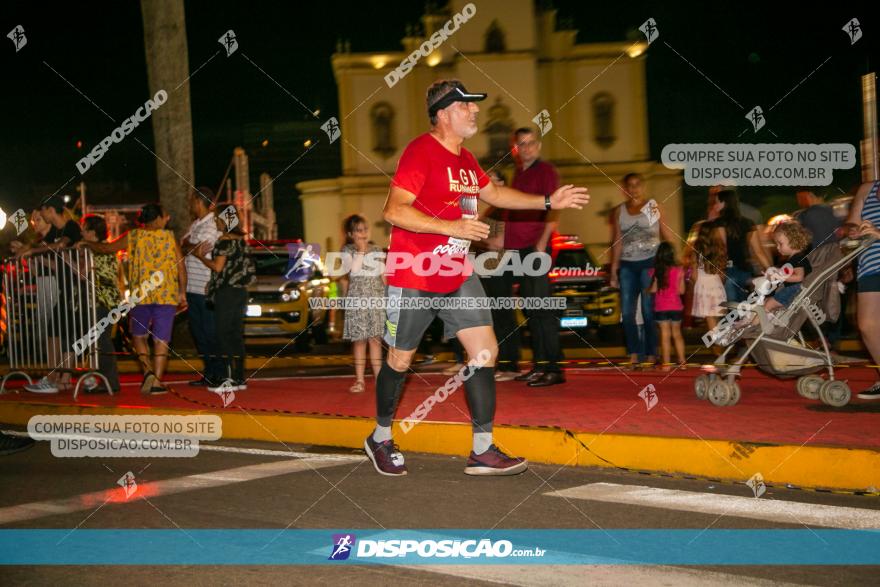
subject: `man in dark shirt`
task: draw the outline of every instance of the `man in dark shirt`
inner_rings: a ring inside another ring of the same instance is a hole
[[[531,371],[515,378],[520,381],[526,381],[530,387],[548,386],[566,382],[558,363],[562,358],[559,337],[559,318],[551,309],[526,310],[530,332],[534,366]],[[527,193],[542,194],[552,194],[559,186],[558,173],[553,165],[540,159],[541,143],[537,134],[530,128],[519,128],[514,133],[517,166],[512,183],[513,188]],[[549,253],[549,240],[556,226],[556,215],[548,210],[505,210],[503,214],[504,230],[504,249],[518,252],[520,259],[535,251]],[[523,297],[550,298],[550,283],[547,275],[533,276],[516,276],[504,273],[504,296],[511,296],[514,283],[519,283],[519,295]],[[515,341],[518,334],[517,324],[499,324],[499,341],[509,334]]]
[[[60,258],[42,257],[31,262],[41,266],[46,276],[54,275],[55,280],[45,281],[37,287],[50,288],[54,291],[43,293],[44,299],[57,300],[46,319],[47,359],[54,370],[36,383],[25,386],[25,390],[33,393],[48,394],[58,393],[60,384],[69,385],[70,373],[62,372],[77,365],[70,347],[83,333],[87,310],[84,304],[86,299],[82,276],[78,268],[70,265],[75,262],[73,257]],[[51,196],[42,201],[38,209],[41,217],[52,226],[40,245],[21,252],[24,257],[52,251],[58,256],[60,250],[70,247],[83,238],[79,224],[67,216],[62,197]]]
[[[802,209],[795,213],[795,219],[813,235],[810,250],[821,245],[836,242],[838,238],[838,230],[842,225],[842,219],[835,217],[832,207],[824,203],[825,192],[824,188],[816,187],[801,187],[796,190],[797,204]]]
[[[62,197],[51,196],[41,202],[38,210],[44,221],[51,225],[48,233],[44,236],[42,244],[28,250],[29,255],[69,247],[80,241],[82,237],[80,225],[67,215]]]

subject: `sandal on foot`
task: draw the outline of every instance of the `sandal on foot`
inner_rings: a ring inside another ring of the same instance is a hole
[[[363,393],[365,390],[365,384],[363,380],[354,383],[349,389],[349,393]]]

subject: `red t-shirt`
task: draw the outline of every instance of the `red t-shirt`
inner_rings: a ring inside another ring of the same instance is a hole
[[[414,194],[416,198],[412,206],[427,215],[446,220],[460,219],[465,214],[476,215],[479,192],[490,181],[472,154],[462,147],[459,155],[453,154],[428,132],[411,141],[401,156],[392,184]],[[434,233],[414,232],[393,226],[389,248],[388,285],[438,293],[448,293],[457,289],[473,271],[466,257],[470,241]],[[448,260],[442,273],[450,273],[449,268],[459,264],[463,271],[450,275],[441,275],[436,271],[414,271],[411,264],[401,268],[394,266],[390,258],[396,253],[410,254],[423,260],[421,267],[426,269],[443,265],[444,258]]]

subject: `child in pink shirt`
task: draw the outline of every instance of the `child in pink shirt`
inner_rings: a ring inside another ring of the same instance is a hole
[[[671,367],[671,353],[670,342],[674,342],[680,368],[684,369],[686,365],[684,353],[684,342],[681,329],[681,323],[683,312],[683,304],[682,297],[685,292],[684,268],[676,263],[674,250],[670,243],[664,241],[659,245],[655,260],[651,285],[647,293],[655,294],[654,305],[654,320],[659,323],[661,334],[661,350],[664,370],[668,371]]]

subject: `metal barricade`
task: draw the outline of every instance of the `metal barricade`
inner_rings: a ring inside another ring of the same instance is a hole
[[[110,386],[105,377],[98,372],[97,319],[97,305],[94,278],[94,260],[92,252],[87,249],[65,248],[22,257],[5,259],[2,263],[2,294],[0,318],[4,323],[0,327],[4,333],[10,369],[0,383],[0,393],[4,393],[7,380],[16,375],[24,376],[32,384],[32,376],[54,373],[70,373],[78,376],[73,394],[75,399],[87,376],[91,375],[103,381],[109,391]]]

